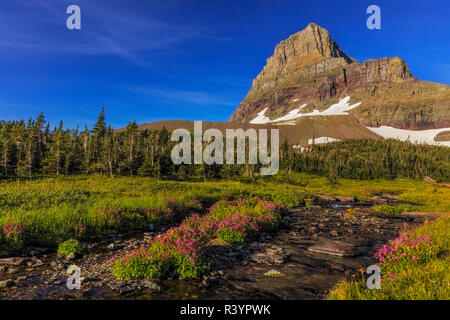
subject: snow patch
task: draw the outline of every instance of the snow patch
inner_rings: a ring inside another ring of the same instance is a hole
[[[319,138],[312,139],[308,139],[308,145],[318,144],[322,144],[329,143],[336,141],[340,141],[341,140],[329,137],[317,137]],[[300,145],[293,145],[292,148],[296,149],[300,149],[301,152],[309,148],[307,147],[303,147],[299,144]],[[313,142],[314,139],[314,144]]]
[[[338,103],[332,105],[324,111],[315,110],[309,113],[298,113],[307,106],[305,104],[299,107],[290,111],[285,115],[281,117],[274,120],[270,120],[269,118],[264,115],[267,110],[267,108],[258,113],[257,117],[250,121],[250,123],[255,124],[273,123],[276,122],[288,121],[296,119],[303,117],[314,116],[323,116],[346,115],[350,114],[346,111],[349,111],[359,106],[361,102],[351,105],[349,104],[350,96],[340,99]]]
[[[444,131],[450,131],[450,128],[446,128],[423,130],[410,130],[400,129],[388,126],[382,126],[378,127],[365,127],[375,133],[385,138],[392,138],[397,139],[403,141],[409,141],[413,143],[424,143],[434,145],[446,146],[450,147],[450,141],[433,141],[437,134]]]
[[[299,114],[300,111],[308,105],[306,103],[298,108],[294,109],[290,111],[284,116],[276,119],[270,122],[274,122],[287,121],[292,120],[298,118],[302,116],[303,115]]]
[[[267,107],[257,114],[259,115],[249,122],[252,124],[264,124],[270,122],[271,122],[269,118],[265,116],[264,115],[267,110]]]
[[[335,141],[339,141],[339,139],[337,139],[329,137],[317,137],[319,138],[309,139],[308,140],[308,145],[317,144],[323,144],[333,142]]]

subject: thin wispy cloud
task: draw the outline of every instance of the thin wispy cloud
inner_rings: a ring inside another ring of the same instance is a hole
[[[146,97],[156,99],[166,103],[174,104],[175,103],[181,105],[179,106],[194,105],[203,107],[220,106],[236,106],[236,101],[230,101],[226,96],[200,91],[179,90],[173,89],[148,86],[136,86],[132,87],[129,87],[128,90],[146,96]]]
[[[68,17],[65,10],[70,3],[66,1],[31,1],[17,0],[13,8],[6,11],[0,11],[0,29],[10,31],[0,34],[0,47],[12,50],[25,48],[59,54],[63,53],[72,54],[97,55],[106,55],[117,56],[139,65],[150,66],[149,53],[154,52],[176,51],[178,46],[187,41],[197,40],[226,41],[230,39],[208,33],[200,28],[189,27],[181,24],[164,22],[146,13],[145,15],[125,8],[120,3],[107,1],[100,3],[82,0],[77,2],[81,9],[82,29],[71,31],[66,28],[65,21]]]

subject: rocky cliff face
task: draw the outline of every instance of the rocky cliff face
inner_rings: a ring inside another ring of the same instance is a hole
[[[362,83],[368,83],[380,81],[399,83],[404,83],[415,79],[413,75],[410,73],[409,68],[404,60],[397,57],[393,58],[387,58],[368,60],[363,63],[360,68],[360,77]]]
[[[291,36],[277,45],[275,49],[274,55],[267,60],[267,64],[259,75],[255,78],[250,94],[254,94],[261,90],[272,88],[285,81],[289,81],[293,77],[302,78],[313,77],[341,66],[346,66],[353,61],[347,56],[330,37],[329,32],[313,23],[311,23],[306,29]]]
[[[311,23],[303,30],[291,36],[277,45],[273,56],[269,58],[262,72],[256,77],[248,94],[228,121],[248,122],[262,110],[268,108],[265,115],[271,118],[286,114],[289,111],[303,104],[307,104],[305,111],[316,109],[321,110],[329,106],[345,95],[351,95],[352,103],[362,101],[361,106],[351,111],[361,123],[370,126],[388,125],[406,129],[417,129],[434,128],[450,126],[450,87],[443,85],[420,81],[411,74],[405,61],[397,57],[368,60],[361,64],[345,54],[331,38],[327,30]]]

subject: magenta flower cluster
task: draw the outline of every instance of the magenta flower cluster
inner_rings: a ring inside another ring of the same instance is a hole
[[[162,235],[154,238],[150,243],[139,249],[135,249],[123,256],[117,255],[113,256],[108,262],[113,262],[119,258],[120,262],[129,264],[132,259],[138,257],[146,258],[152,261],[156,258],[163,259],[187,259],[194,265],[198,264],[204,252],[206,241],[207,240],[203,233],[187,226],[181,225],[181,226],[172,228]]]
[[[8,217],[8,222],[1,226],[0,227],[1,232],[3,237],[13,239],[18,239],[21,235],[23,233],[24,227],[18,223],[13,221],[13,217]]]
[[[385,245],[376,252],[375,256],[379,262],[375,263],[386,270],[387,280],[390,282],[394,282],[398,277],[397,272],[401,270],[400,266],[406,263],[416,263],[424,259],[429,255],[433,254],[431,247],[432,242],[428,236],[427,231],[424,236],[420,235],[414,237],[411,233],[405,232],[395,239],[389,242],[389,244]]]
[[[181,256],[183,255],[188,259],[195,265],[196,265],[204,252],[205,246],[208,239],[205,234],[198,230],[183,225],[181,226],[169,229],[165,234],[160,237],[157,241],[159,241],[163,248],[167,248],[166,252],[170,254],[168,255]]]
[[[248,232],[255,231],[259,231],[258,221],[258,217],[253,217],[242,214],[235,214],[230,216],[229,216],[224,219],[218,223],[218,232],[222,229],[228,229],[239,232],[245,236],[247,236]]]
[[[217,222],[214,221],[210,219],[210,214],[209,214],[202,216],[197,213],[196,213],[185,219],[180,225],[180,227],[189,227],[194,229],[201,233],[203,235],[208,238],[212,238],[217,231],[218,226]]]
[[[116,226],[120,225],[121,221],[122,221],[120,209],[112,208],[108,208],[104,209],[101,209],[98,211],[103,217],[108,225],[115,226]]]
[[[128,264],[138,258],[145,258],[146,263],[159,263],[160,259],[164,259],[172,261],[177,267],[184,266],[188,263],[192,266],[205,266],[204,259],[206,245],[212,240],[216,238],[222,230],[227,229],[241,233],[245,238],[249,233],[260,231],[265,224],[275,224],[277,219],[277,213],[283,208],[277,205],[261,200],[256,201],[252,200],[220,201],[211,207],[208,214],[202,216],[198,214],[194,214],[185,220],[177,227],[173,227],[163,234],[152,239],[149,244],[139,249],[130,252],[124,256],[115,256],[108,261],[112,262],[116,262]],[[242,211],[242,213],[236,213],[236,211]],[[221,212],[217,216],[217,211]]]
[[[405,259],[409,259],[415,261],[419,261],[421,254],[425,253],[425,249],[431,244],[431,240],[429,238],[427,232],[424,236],[418,235],[417,237],[413,237],[408,233],[403,233],[397,238],[393,240],[387,245],[385,245],[376,252],[375,256],[378,260],[378,264],[383,263],[395,263],[400,260]]]

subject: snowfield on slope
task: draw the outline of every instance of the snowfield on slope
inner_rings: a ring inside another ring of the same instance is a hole
[[[308,105],[304,104],[297,108],[290,111],[284,116],[271,120],[265,114],[268,108],[266,108],[259,112],[255,118],[249,122],[252,124],[260,124],[273,123],[276,125],[294,125],[297,123],[293,120],[303,117],[316,116],[324,116],[347,115],[349,111],[359,106],[361,102],[356,103],[352,105],[349,104],[350,96],[340,99],[338,103],[332,105],[324,111],[314,110],[308,113],[299,113]],[[423,143],[432,145],[445,146],[450,147],[450,141],[436,141],[434,140],[437,134],[444,131],[450,131],[450,128],[446,128],[423,130],[411,130],[399,129],[388,126],[382,126],[380,127],[365,127],[368,129],[378,135],[385,138],[392,138],[404,141],[409,141],[413,143]],[[315,143],[326,143],[335,141],[333,138],[321,137],[316,139]],[[308,139],[308,144],[311,144],[312,139]]]
[[[335,141],[339,141],[341,140],[329,137],[317,137],[319,138],[312,139],[308,139],[308,145],[319,144],[323,144],[330,143]]]
[[[388,126],[381,126],[379,127],[366,127],[366,128],[379,135],[385,138],[392,138],[397,139],[403,141],[409,141],[413,143],[424,143],[432,145],[437,145],[450,147],[450,141],[434,141],[435,136],[441,132],[446,131],[450,131],[450,128],[446,128],[423,130],[410,130],[400,129]]]
[[[279,118],[272,120],[265,116],[266,108],[260,112],[258,114],[254,119],[249,122],[252,124],[278,123],[284,121],[290,121],[301,117],[316,116],[323,116],[346,115],[350,114],[346,111],[349,111],[359,106],[361,102],[351,105],[349,104],[350,96],[348,96],[338,101],[340,102],[332,105],[324,111],[314,110],[308,113],[298,113],[307,106],[305,104],[299,107],[290,111],[285,115]]]
[[[319,138],[309,139],[308,140],[308,145],[323,144],[329,143],[341,140],[330,137],[317,137]],[[305,148],[300,145],[294,145],[293,148],[296,149],[300,149],[302,152],[308,148]]]
[[[248,123],[255,124],[263,124],[271,122],[271,121],[268,117],[264,116],[264,115],[267,110],[267,107],[260,112],[258,113],[257,117],[256,117]]]

